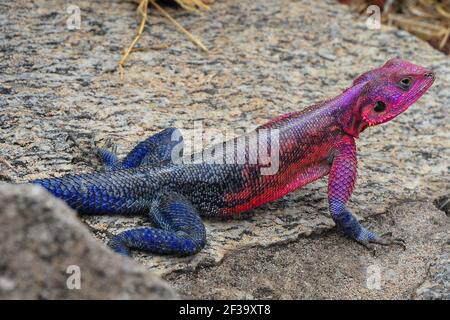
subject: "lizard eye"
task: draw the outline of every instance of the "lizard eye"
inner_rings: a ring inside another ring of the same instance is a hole
[[[386,109],[386,105],[385,103],[381,101],[377,101],[373,110],[378,113],[384,112]]]
[[[411,86],[412,82],[412,78],[410,77],[405,77],[400,80],[398,84],[401,89],[407,91]]]

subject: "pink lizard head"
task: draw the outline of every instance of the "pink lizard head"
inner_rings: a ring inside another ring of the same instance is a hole
[[[421,97],[434,82],[435,76],[433,72],[427,69],[407,61],[395,58],[387,61],[383,66],[367,72],[361,75],[353,81],[353,86],[361,86],[361,92],[352,109],[352,124],[350,130],[356,136],[367,127],[387,122],[400,114]]]

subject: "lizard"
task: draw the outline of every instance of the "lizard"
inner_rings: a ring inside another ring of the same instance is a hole
[[[376,244],[387,245],[406,245],[402,238],[393,238],[390,232],[378,234],[362,226],[346,205],[354,189],[357,173],[356,139],[366,128],[390,121],[406,110],[425,93],[435,80],[435,74],[428,69],[399,58],[393,58],[376,68],[361,74],[340,95],[297,111],[278,116],[255,129],[256,133],[271,129],[278,132],[278,169],[274,174],[263,175],[261,171],[264,165],[260,163],[249,163],[251,147],[241,151],[245,160],[237,163],[212,163],[205,161],[184,163],[173,161],[174,153],[185,159],[193,157],[183,155],[183,139],[179,130],[175,128],[168,128],[138,143],[122,160],[118,159],[115,148],[95,148],[96,153],[102,161],[104,169],[91,173],[71,174],[60,177],[34,180],[30,183],[42,186],[55,196],[63,200],[80,214],[144,214],[153,222],[152,226],[129,229],[112,236],[109,243],[113,250],[122,255],[131,255],[131,250],[138,250],[158,254],[169,254],[183,256],[199,253],[206,244],[206,230],[201,217],[230,217],[275,200],[309,183],[328,175],[328,201],[331,217],[344,234],[372,250]],[[203,154],[214,154],[214,147],[204,149]],[[233,147],[231,160],[235,160],[238,149]],[[237,137],[229,141],[238,146]]]

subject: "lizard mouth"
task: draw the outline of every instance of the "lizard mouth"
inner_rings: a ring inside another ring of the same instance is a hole
[[[412,93],[407,96],[406,99],[406,108],[408,107],[415,102],[431,87],[435,80],[435,75],[432,71],[428,72],[424,75],[424,80],[421,85],[417,88],[416,92],[412,91]]]

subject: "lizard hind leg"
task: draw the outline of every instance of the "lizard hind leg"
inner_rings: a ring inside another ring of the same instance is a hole
[[[175,128],[167,128],[149,137],[135,146],[122,161],[122,166],[125,168],[135,168],[141,165],[160,165],[171,161],[173,155],[181,157],[183,149],[183,139],[180,131]]]
[[[127,230],[113,237],[110,244],[114,251],[123,255],[130,255],[130,248],[153,253],[166,254],[173,254],[183,256],[194,254],[201,250],[204,246],[206,242],[206,233],[205,228],[197,211],[185,197],[175,192],[165,192],[158,195],[152,202],[149,209],[149,215],[157,227],[145,227]]]

